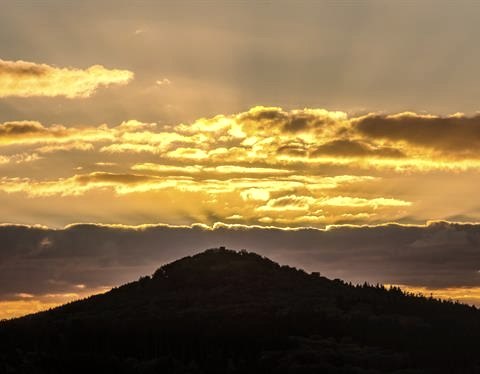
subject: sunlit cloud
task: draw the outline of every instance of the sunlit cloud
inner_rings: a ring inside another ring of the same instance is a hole
[[[276,211],[308,211],[310,208],[310,206],[315,204],[316,200],[315,198],[308,196],[303,196],[289,195],[274,199],[269,200],[267,204],[257,208],[258,211],[269,211],[267,212]]]
[[[143,171],[153,171],[159,173],[170,173],[191,174],[197,174],[203,171],[203,167],[198,165],[192,166],[184,166],[166,165],[151,163],[143,163],[141,164],[136,164],[131,167],[132,170]]]
[[[0,164],[6,164],[10,163],[13,164],[17,164],[36,161],[42,158],[42,157],[38,155],[39,154],[35,152],[33,153],[19,153],[6,156],[7,155],[4,156],[0,155]]]
[[[62,144],[55,144],[42,146],[36,149],[39,153],[49,153],[63,151],[73,151],[71,150],[80,151],[91,151],[95,148],[92,143],[84,142],[79,142],[75,141],[70,143]]]
[[[22,61],[10,61],[0,60],[0,97],[22,97],[43,96],[50,97],[63,96],[69,98],[84,98],[92,95],[98,87],[105,87],[111,85],[122,85],[126,84],[133,79],[133,73],[127,70],[112,69],[108,69],[100,65],[94,65],[84,70],[70,67],[66,68],[61,68],[44,64]]]
[[[309,183],[299,176],[298,181],[295,176],[286,178],[277,177],[261,178],[197,179],[187,176],[180,176],[176,177],[141,174],[98,172],[88,174],[78,174],[71,177],[52,180],[38,180],[27,178],[12,178],[4,177],[0,179],[0,190],[10,193],[23,192],[30,196],[73,195],[80,195],[92,189],[102,189],[109,187],[121,194],[150,191],[171,188],[186,192],[198,192],[219,193],[243,191],[242,195],[245,199],[262,200],[266,192],[280,192],[309,187]],[[324,184],[321,178],[315,179],[313,183],[315,191],[322,185],[324,190],[329,190],[344,183],[351,183],[351,179],[342,178],[337,181],[327,177]],[[392,199],[374,201],[376,205],[405,205],[397,203]],[[356,199],[352,205],[362,205],[366,199]],[[166,171],[183,171],[183,168],[167,167]],[[346,197],[336,205],[344,205]],[[352,179],[360,182],[364,179],[352,177]],[[187,167],[187,171],[195,170]],[[256,196],[253,199],[247,196]]]
[[[80,142],[92,142],[114,140],[115,133],[106,126],[102,125],[97,127],[84,127],[80,128],[68,127],[61,125],[46,126],[34,121],[13,121],[0,124],[0,146],[12,146],[10,145],[26,146],[34,144],[63,144],[71,142],[79,143]]]
[[[265,201],[269,200],[270,196],[270,192],[267,190],[259,188],[250,188],[241,192],[241,196],[243,200],[248,201]]]
[[[475,174],[480,167],[480,159],[474,154],[476,117],[460,115],[442,117],[404,113],[390,115],[376,114],[354,117],[342,112],[319,109],[305,109],[286,111],[280,108],[259,106],[238,114],[220,114],[210,118],[201,118],[190,123],[166,124],[128,120],[114,126],[105,124],[68,126],[60,124],[47,125],[36,121],[11,121],[0,124],[0,166],[3,172],[0,181],[0,199],[6,202],[19,198],[19,193],[30,198],[23,217],[28,216],[29,209],[52,211],[49,217],[58,217],[58,224],[69,223],[66,212],[52,214],[62,198],[69,198],[76,217],[99,217],[87,212],[88,205],[109,204],[101,213],[101,218],[111,222],[121,212],[124,221],[141,223],[142,216],[150,222],[165,221],[175,223],[205,222],[209,224],[232,217],[242,223],[287,226],[307,224],[319,227],[335,224],[371,224],[389,221],[416,222],[432,218],[471,220],[480,219],[480,211],[473,209],[466,199],[458,199],[453,206],[440,202],[441,196],[448,200],[450,188],[463,189],[462,195],[468,196],[472,183],[466,175]],[[428,186],[429,175],[434,175],[445,188],[436,190],[439,196],[429,193],[433,186]],[[458,127],[461,134],[453,136],[457,144],[463,136],[469,151],[448,142],[452,132]],[[437,125],[445,129],[430,137],[422,134]],[[383,127],[397,127],[396,135],[383,134]],[[152,202],[163,205],[162,210]]]
[[[164,79],[160,79],[155,82],[158,86],[163,86],[170,85],[172,82],[167,78],[162,78]]]
[[[318,165],[350,166],[361,169],[392,170],[397,172],[439,170],[466,170],[479,167],[479,162],[475,156],[475,135],[476,117],[457,116],[444,118],[406,113],[389,116],[370,115],[356,118],[349,118],[346,113],[307,109],[286,112],[278,108],[255,107],[247,112],[229,116],[219,115],[209,119],[200,119],[192,123],[173,126],[163,126],[131,120],[114,127],[105,126],[72,128],[59,125],[46,126],[34,121],[17,121],[0,124],[0,144],[6,145],[11,144],[83,142],[104,142],[98,151],[112,154],[119,153],[149,153],[180,162],[199,161],[203,163],[216,163],[220,168],[233,167],[244,167],[233,163],[264,163],[263,167],[297,165],[302,164],[309,168]],[[443,129],[431,137],[422,134],[429,131],[435,131],[436,122]],[[399,130],[383,134],[384,128],[395,127]],[[465,138],[465,147],[461,148],[461,138]],[[450,133],[458,128],[458,132],[453,137]],[[422,131],[416,138],[415,131]],[[421,124],[415,127],[416,120]]]
[[[396,199],[388,198],[381,198],[367,199],[355,197],[339,196],[334,196],[336,197],[329,198],[320,202],[320,205],[329,206],[343,206],[360,207],[369,206],[373,207],[388,206],[410,206],[411,202]]]
[[[131,170],[152,171],[162,173],[171,173],[194,174],[202,173],[223,174],[227,175],[236,174],[270,175],[281,175],[292,174],[293,170],[261,167],[249,167],[234,165],[223,165],[211,167],[196,165],[177,166],[173,165],[166,165],[150,163],[146,163],[142,164],[136,164],[132,166]]]

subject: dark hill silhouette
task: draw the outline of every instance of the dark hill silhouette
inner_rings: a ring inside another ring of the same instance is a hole
[[[221,248],[207,251],[163,266],[153,274],[100,295],[68,304],[52,310],[0,323],[0,373],[301,373],[480,373],[480,312],[476,308],[456,303],[403,294],[398,288],[385,289],[381,286],[354,286],[279,264],[253,253],[232,251]]]

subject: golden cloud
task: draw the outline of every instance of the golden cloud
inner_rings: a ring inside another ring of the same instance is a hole
[[[365,198],[338,196],[338,189],[351,189],[365,183],[371,183],[377,179],[363,176],[311,177],[291,175],[282,176],[275,174],[256,175],[255,170],[251,177],[232,177],[223,170],[215,175],[226,179],[210,178],[212,171],[205,172],[200,168],[184,166],[184,169],[164,165],[159,170],[161,175],[101,172],[77,174],[70,177],[53,179],[41,179],[10,177],[0,177],[0,192],[8,194],[23,194],[32,199],[75,198],[71,204],[79,204],[83,201],[113,201],[116,197],[124,199],[120,205],[126,209],[130,206],[138,210],[145,201],[145,209],[156,209],[152,202],[162,203],[162,214],[173,217],[179,209],[188,212],[196,221],[210,223],[214,220],[225,220],[229,217],[241,217],[242,222],[257,223],[274,223],[284,225],[292,225],[304,222],[320,224],[367,221],[371,219],[393,218],[399,213],[394,209],[409,206],[410,202],[386,197]],[[214,216],[209,216],[208,212],[215,212]],[[238,169],[234,169],[233,174],[238,173]]]
[[[1,164],[5,164],[12,163],[17,164],[36,161],[41,159],[42,157],[40,156],[36,153],[16,153],[18,154],[7,155],[9,156],[4,156],[0,155],[0,166]]]
[[[167,165],[151,163],[143,163],[139,164],[136,164],[131,167],[132,170],[149,171],[160,173],[196,174],[201,173],[223,174],[228,175],[236,174],[267,175],[281,175],[292,174],[293,170],[261,167],[248,167],[236,165],[223,165],[210,167],[199,165],[188,165],[184,166],[178,165]]]
[[[402,113],[393,115],[373,114],[350,118],[346,113],[319,109],[284,110],[276,107],[255,107],[245,112],[199,119],[190,123],[167,125],[130,120],[112,127],[105,124],[70,127],[58,124],[46,125],[33,121],[11,121],[0,124],[0,165],[2,172],[0,183],[0,199],[14,199],[9,195],[20,193],[37,200],[33,204],[63,198],[75,198],[78,211],[82,202],[98,203],[99,196],[117,212],[116,199],[121,199],[125,210],[133,207],[139,211],[137,217],[150,217],[149,223],[161,214],[179,217],[174,223],[211,222],[233,219],[246,224],[321,225],[348,223],[375,223],[398,220],[416,222],[433,217],[448,218],[442,200],[429,193],[432,187],[414,184],[427,173],[443,176],[439,183],[455,184],[461,173],[473,173],[480,168],[480,158],[475,154],[477,117],[458,115],[447,117]],[[456,200],[452,215],[463,216],[466,203]],[[466,149],[460,148],[461,138],[465,138]],[[449,200],[449,187],[441,195]],[[163,205],[161,211],[153,202]],[[433,135],[437,125],[440,131]],[[21,162],[23,168],[14,168]],[[452,172],[457,178],[450,178]]]
[[[9,193],[23,192],[32,197],[39,196],[49,196],[58,195],[67,196],[71,195],[76,196],[81,195],[91,190],[110,188],[119,194],[123,194],[161,190],[169,188],[177,189],[184,192],[203,192],[211,194],[227,193],[239,191],[243,192],[242,197],[246,200],[266,200],[267,193],[291,191],[297,189],[326,190],[333,189],[338,186],[355,182],[360,183],[366,180],[370,181],[370,177],[341,176],[337,178],[333,177],[305,178],[301,176],[252,178],[205,179],[199,178],[195,179],[190,176],[163,176],[123,173],[94,172],[87,174],[79,174],[71,177],[52,180],[37,180],[29,178],[12,178],[4,177],[0,178],[0,190]],[[365,199],[355,200],[357,204]],[[167,167],[166,171],[172,169]],[[175,172],[177,168],[172,167]],[[188,171],[193,170],[186,167]]]
[[[44,64],[22,61],[10,61],[0,60],[0,97],[26,97],[41,96],[52,97],[63,96],[69,98],[85,98],[90,96],[95,92],[98,87],[104,87],[112,85],[122,85],[126,84],[132,80],[134,75],[130,70],[108,69],[100,65],[94,65],[86,69],[69,68],[60,68]]]
[[[249,167],[251,174],[256,167],[258,174],[274,173],[273,169],[288,170],[316,168],[323,165],[366,170],[390,170],[398,172],[440,170],[467,170],[477,168],[480,164],[476,155],[477,143],[477,117],[452,116],[444,118],[406,113],[388,116],[370,115],[350,119],[346,113],[307,109],[287,112],[279,108],[256,107],[246,112],[227,116],[219,115],[208,119],[202,118],[190,124],[180,124],[176,126],[163,126],[153,123],[143,123],[133,120],[125,122],[116,127],[101,126],[72,128],[59,125],[45,126],[35,121],[16,121],[0,124],[0,145],[25,145],[41,143],[55,144],[74,143],[60,147],[50,146],[42,150],[82,149],[93,150],[88,143],[103,143],[97,151],[109,154],[154,154],[174,164],[190,164],[194,162],[203,168],[210,167],[210,172],[224,173],[243,172],[242,167]]]
[[[67,127],[60,125],[45,126],[38,122],[34,121],[13,121],[0,124],[0,146],[29,146],[41,143],[48,144],[58,144],[88,142],[113,141],[117,133],[105,125],[94,127],[85,127],[81,128]]]
[[[383,206],[391,206],[396,207],[408,206],[412,205],[411,202],[396,199],[388,198],[379,198],[369,199],[354,197],[340,196],[337,196],[320,201],[319,205],[326,206],[340,206],[359,207],[363,207],[367,206],[376,208]]]
[[[397,171],[460,170],[473,169],[479,166],[476,154],[476,131],[477,117],[468,117],[457,115],[443,118],[409,113],[402,113],[394,115],[371,115],[349,118],[346,113],[315,109],[292,110],[288,112],[276,107],[255,107],[246,112],[232,115],[218,115],[212,118],[202,118],[192,123],[166,127],[161,131],[141,130],[134,132],[126,131],[115,143],[104,146],[100,151],[112,153],[152,153],[179,162],[223,163],[227,162],[262,163],[269,167],[302,164],[306,167],[320,165],[350,166],[362,169],[389,170]],[[466,148],[461,147],[464,138]]]
[[[305,196],[287,195],[289,196],[284,196],[274,199],[269,200],[267,204],[257,208],[258,211],[265,211],[270,212],[275,211],[279,211],[283,212],[288,211],[295,211],[293,212],[302,211],[310,211],[310,206],[315,204],[316,200],[314,197],[309,196]]]

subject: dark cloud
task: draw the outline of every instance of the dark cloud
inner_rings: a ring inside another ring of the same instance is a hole
[[[337,127],[337,131],[341,132],[344,129],[338,125],[338,119],[333,116],[327,110],[301,110],[285,111],[280,108],[272,107],[255,107],[247,112],[238,115],[237,119],[245,128],[252,127],[262,131],[272,128],[277,129],[281,132],[291,134],[302,132],[321,132],[326,126]]]
[[[339,139],[323,144],[310,153],[310,157],[328,156],[364,157],[369,156],[378,157],[399,158],[406,157],[400,150],[387,147],[373,147],[361,142],[344,139]]]
[[[432,148],[441,152],[447,153],[451,152],[457,155],[464,153],[473,153],[478,154],[478,150],[480,146],[480,115],[468,117],[462,115],[446,117],[429,116],[425,116],[408,113],[396,115],[370,115],[354,120],[357,129],[363,134],[369,137],[377,139],[385,139],[395,141],[404,141],[417,146]]]
[[[8,122],[0,124],[0,138],[3,137],[26,136],[34,134],[42,134],[48,131],[40,123],[32,121],[15,121],[13,122]]]
[[[288,131],[293,132],[302,131],[308,128],[309,124],[309,118],[305,117],[293,117],[295,118],[291,118],[284,126],[284,129]]]
[[[480,286],[480,225],[444,223],[440,222],[422,226],[404,226],[396,224],[371,227],[339,227],[328,230],[309,229],[287,230],[269,228],[217,225],[213,231],[201,226],[186,227],[150,226],[135,229],[118,226],[102,226],[91,224],[75,225],[59,230],[21,226],[0,226],[0,300],[19,293],[39,294],[71,291],[79,284],[84,284],[89,289],[120,284],[152,272],[163,263],[212,247],[225,246],[236,249],[244,248],[260,253],[280,262],[304,268],[310,271],[319,271],[326,276],[360,282],[364,281],[434,287]]]
[[[329,121],[328,118],[323,118],[312,114],[304,113],[293,113],[288,120],[284,125],[283,129],[288,132],[294,132],[306,131],[312,129],[319,128],[328,124],[333,124],[333,121]]]

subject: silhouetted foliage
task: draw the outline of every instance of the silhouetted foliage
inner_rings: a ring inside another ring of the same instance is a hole
[[[0,373],[295,373],[480,373],[480,352],[477,344],[480,337],[480,311],[473,307],[451,302],[404,294],[400,289],[366,284],[355,286],[339,280],[329,280],[318,273],[309,273],[287,266],[283,266],[253,253],[232,251],[223,248],[211,250],[164,265],[150,277],[144,277],[106,293],[48,311],[0,323]]]

